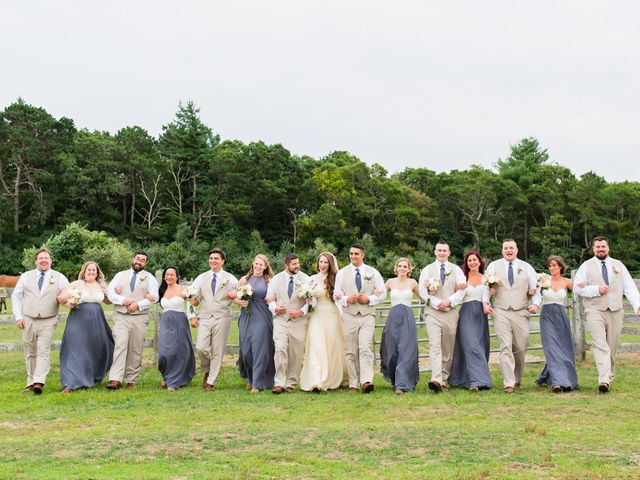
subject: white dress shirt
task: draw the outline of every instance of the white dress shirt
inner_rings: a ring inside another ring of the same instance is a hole
[[[126,297],[116,293],[114,289],[122,283],[122,276],[124,276],[127,283],[129,283],[134,272],[133,268],[129,270],[118,272],[108,285],[108,297],[110,302],[115,305],[122,305]],[[146,281],[146,291],[157,299],[159,295],[158,290],[158,283],[155,276],[144,270],[142,270],[137,273],[136,284],[142,281]],[[155,303],[145,298],[137,302],[139,311],[142,311],[148,308],[151,304]]]
[[[593,261],[597,262],[598,271],[600,271],[602,261],[596,257],[591,257],[593,258],[583,263],[579,268],[574,278],[573,284],[574,288],[573,290],[574,294],[584,297],[591,298],[600,296],[599,289],[599,285],[587,285],[583,287],[578,286],[581,283],[588,283],[588,277],[587,272],[588,266],[588,262]],[[620,262],[622,267],[619,274],[622,274],[624,295],[632,306],[635,313],[640,307],[640,294],[626,266]],[[608,255],[604,261],[607,269],[609,279],[612,279],[616,272],[614,272],[611,259]]]
[[[373,271],[374,289],[383,292],[379,295],[373,294],[369,295],[369,305],[374,306],[384,301],[386,297],[386,287],[383,279],[380,273],[376,269],[369,267],[363,263],[358,267],[356,267],[352,264],[338,271],[335,279],[334,298],[337,304],[346,307],[348,303],[347,298],[343,290],[344,279],[344,275],[352,275],[355,282],[356,268],[360,271],[362,280],[364,280],[364,274],[365,270]],[[336,298],[338,294],[342,294],[342,298],[339,300]]]
[[[429,304],[432,308],[437,309],[442,300],[430,294],[429,293],[425,285],[428,278],[428,270],[431,265],[437,265],[438,276],[437,277],[439,281],[440,264],[445,264],[445,275],[447,276],[454,272],[455,276],[455,281],[456,285],[461,284],[466,284],[466,279],[464,274],[460,267],[450,262],[439,262],[437,259],[435,262],[423,268],[419,277],[419,294],[422,299],[429,302]],[[464,290],[456,290],[448,299],[451,303],[451,307],[454,307],[462,302],[465,293]]]
[[[276,315],[276,309],[278,305],[277,300],[277,292],[279,283],[283,281],[288,283],[291,277],[293,277],[293,284],[294,284],[292,296],[297,295],[296,283],[301,276],[302,272],[298,271],[295,275],[290,273],[285,270],[275,275],[269,282],[266,296],[276,296],[276,299],[269,303],[269,309],[274,316]],[[305,316],[308,312],[309,305],[305,302],[301,309]],[[304,277],[307,277],[305,273]]]
[[[23,319],[22,307],[24,298],[24,282],[25,274],[21,275],[11,296],[12,302],[12,311],[16,322]],[[51,279],[55,276],[56,279],[61,291],[69,285],[68,279],[60,273],[49,268],[44,274],[44,279],[40,290],[40,294],[50,283]],[[39,278],[41,272],[37,269],[32,270],[36,272]]]
[[[503,262],[505,271],[508,271],[509,262],[513,264],[514,276],[518,273],[519,269],[526,267],[526,271],[529,281],[529,290],[536,289],[536,291],[531,299],[531,304],[539,307],[541,303],[542,299],[540,291],[537,287],[538,280],[536,271],[532,266],[524,262],[520,262],[517,258],[510,262],[503,258],[490,263],[485,272],[488,275],[494,275],[496,274],[495,270],[496,266],[499,262]],[[486,289],[483,299],[484,303],[489,303],[490,297],[489,289]]]
[[[210,287],[213,273],[217,274],[216,275],[216,290],[213,295],[222,287],[223,278],[225,273],[227,273],[228,285],[230,289],[234,289],[238,282],[235,276],[232,275],[226,272],[221,268],[219,272],[214,272],[211,270],[201,273],[194,281],[191,286],[196,290],[196,297],[201,297],[201,289],[203,285]]]

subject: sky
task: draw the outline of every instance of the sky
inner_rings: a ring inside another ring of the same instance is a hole
[[[378,163],[392,173],[411,167],[425,167],[439,172],[467,168],[474,164],[490,168],[524,137],[536,137],[553,160],[579,175],[592,170],[610,181],[639,180],[640,117],[640,3],[632,1],[526,1],[511,0],[435,2],[431,1],[191,1],[17,1],[4,2],[0,19],[0,108],[4,109],[19,97],[57,117],[71,117],[79,128],[116,132],[122,127],[139,125],[156,137],[173,118],[180,102],[193,101],[200,109],[201,119],[224,139],[280,143],[294,154],[320,158],[336,150],[347,150],[369,164]]]

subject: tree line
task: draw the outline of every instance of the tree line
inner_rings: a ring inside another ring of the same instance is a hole
[[[191,101],[181,105],[157,138],[138,126],[127,126],[115,133],[78,129],[71,118],[55,118],[44,109],[19,99],[0,112],[0,269],[5,273],[18,273],[34,263],[23,258],[31,247],[101,234],[122,255],[139,248],[149,250],[151,263],[178,262],[188,277],[206,268],[206,250],[216,244],[228,250],[232,270],[239,273],[249,268],[251,255],[261,250],[278,258],[288,251],[297,251],[310,269],[315,253],[329,248],[345,263],[349,245],[356,240],[365,242],[369,261],[389,275],[395,258],[409,255],[420,266],[432,259],[433,243],[444,237],[458,260],[468,249],[479,249],[484,257],[499,258],[503,238],[516,239],[522,257],[541,270],[548,255],[561,254],[574,269],[590,252],[590,238],[599,233],[609,237],[613,256],[624,259],[632,272],[640,272],[640,254],[637,239],[640,232],[640,184],[636,182],[609,182],[595,171],[577,177],[571,170],[549,160],[549,154],[535,138],[525,138],[512,147],[508,158],[497,160],[492,170],[475,165],[467,169],[439,173],[428,168],[408,168],[392,176],[378,164],[369,165],[349,152],[337,151],[319,159],[291,154],[283,145],[223,139],[201,120],[198,107]],[[110,251],[105,245],[89,252],[94,255]],[[74,250],[72,244],[57,246]]]

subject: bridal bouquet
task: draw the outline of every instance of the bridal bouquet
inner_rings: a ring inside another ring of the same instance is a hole
[[[498,287],[498,286],[502,285],[502,281],[494,274],[487,274],[485,273],[482,278],[482,284],[486,285],[489,289]],[[494,303],[493,302],[495,298],[495,294],[491,294],[490,303]]]
[[[552,285],[551,276],[545,273],[541,273],[537,275],[538,281],[537,280],[537,285],[541,292],[547,289],[551,288]]]
[[[79,303],[82,296],[82,291],[78,289],[72,289],[68,292],[67,297],[67,306],[71,309],[75,308]]]
[[[236,286],[237,298],[241,300],[247,300],[247,302],[251,298],[253,293],[251,285],[247,283],[241,285],[239,284]],[[246,306],[248,307],[241,309],[246,311],[247,318],[250,316],[250,306]]]
[[[440,280],[436,278],[428,278],[425,282],[425,286],[428,292],[431,294],[435,293],[441,286]]]
[[[315,290],[317,289],[317,285],[314,280],[310,280],[310,281],[306,283],[302,283],[296,287],[298,295],[298,297],[306,299],[304,301],[311,300],[315,295]],[[310,314],[313,310],[312,305],[308,302],[309,306],[308,311]]]

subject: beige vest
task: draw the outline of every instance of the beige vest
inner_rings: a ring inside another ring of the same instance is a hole
[[[305,305],[305,299],[299,296],[297,290],[298,285],[309,282],[309,278],[305,273],[301,272],[298,273],[297,278],[294,278],[294,290],[290,299],[288,295],[289,275],[286,271],[282,271],[274,279],[277,283],[275,292],[276,294],[276,301],[279,306],[284,306],[287,310],[300,309]],[[280,318],[286,320],[290,318],[286,311],[285,314],[277,315],[273,318]],[[307,318],[303,316],[302,318]]]
[[[453,295],[456,291],[456,273],[454,269],[454,265],[446,261],[445,266],[445,281],[435,293],[428,293],[439,299],[444,299]],[[428,278],[433,278],[440,279],[440,262],[435,262],[427,267],[427,274]]]
[[[216,281],[216,292],[214,296],[211,287],[212,272],[210,271],[203,275],[202,282],[200,286],[200,311],[198,315],[199,318],[209,318],[213,317],[217,319],[230,316],[231,312],[230,308],[232,301],[227,296],[231,290],[230,283],[231,275],[224,271],[217,274]]]
[[[145,298],[145,294],[148,293],[149,277],[150,273],[143,270],[138,272],[135,286],[133,292],[131,291],[130,286],[131,275],[126,272],[120,275],[120,282],[119,286],[121,289],[120,295],[126,298],[132,298],[134,301],[139,302]],[[126,307],[122,305],[115,305],[114,308],[117,312],[130,315],[148,315],[149,313],[148,308],[144,311],[128,312]]]
[[[375,288],[375,283],[374,276],[375,270],[367,266],[361,266],[360,271],[362,282],[362,287],[359,293],[355,283],[355,268],[351,265],[343,268],[343,290],[346,296],[348,296],[360,293],[368,296],[372,295]],[[371,315],[375,313],[375,306],[361,304],[357,302],[353,304],[347,304],[342,310],[350,314],[354,315],[358,314],[363,315]],[[368,280],[364,278],[368,276],[372,277]]]
[[[514,283],[512,287],[508,280],[508,265],[501,260],[496,261],[494,272],[497,277],[501,280],[502,284],[496,288],[496,294],[494,304],[495,307],[507,310],[521,310],[527,308],[529,301],[528,293],[529,289],[529,277],[528,272],[529,264],[521,260],[514,263]]]
[[[609,288],[607,294],[590,298],[583,297],[583,301],[586,307],[600,311],[617,311],[623,309],[623,301],[624,287],[622,275],[623,267],[621,262],[614,259],[610,259],[612,268],[609,277]],[[601,271],[601,261],[594,257],[594,259],[589,260],[587,266],[587,273],[588,285],[601,285],[605,284]],[[614,272],[617,269],[619,273]]]
[[[24,279],[23,314],[33,318],[51,318],[58,314],[59,305],[57,301],[57,297],[61,290],[59,280],[59,273],[52,270],[49,280],[45,278],[45,284],[41,295],[38,286],[38,278],[40,273],[37,269],[23,273]]]

